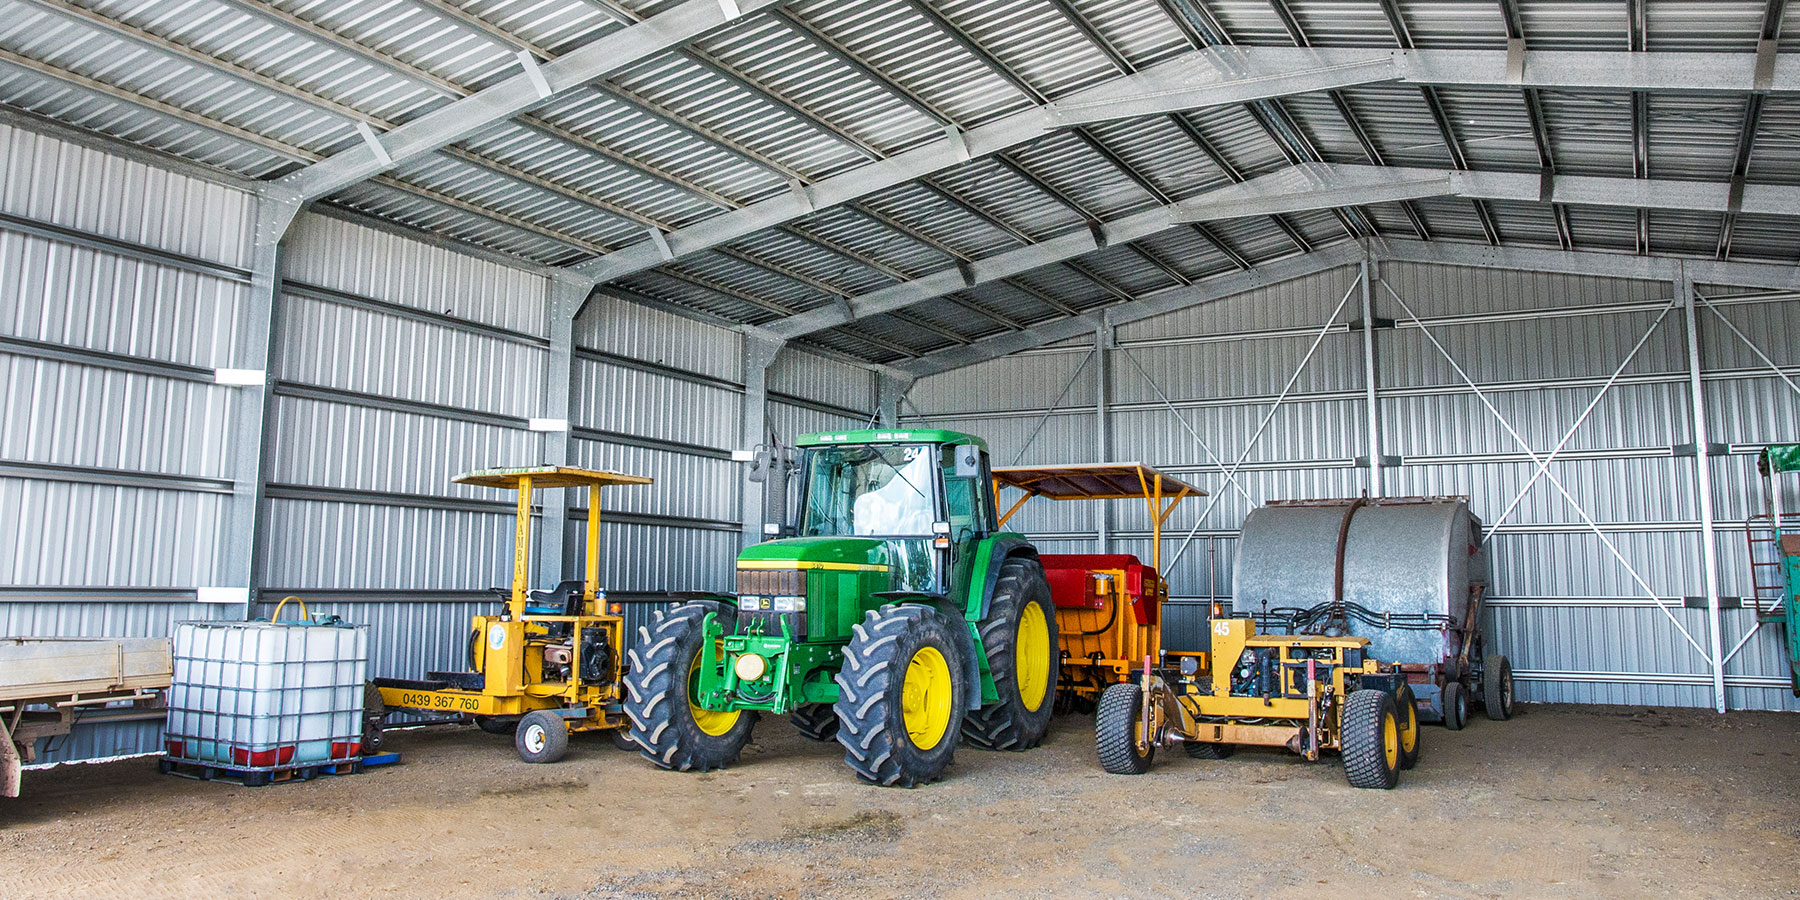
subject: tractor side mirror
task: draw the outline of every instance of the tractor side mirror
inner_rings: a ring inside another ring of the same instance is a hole
[[[972,478],[981,476],[980,465],[981,449],[979,445],[972,444],[958,445],[953,448],[954,458],[954,473],[957,478]]]

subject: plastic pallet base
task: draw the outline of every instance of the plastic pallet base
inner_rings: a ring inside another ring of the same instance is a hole
[[[320,775],[347,775],[359,773],[365,765],[361,759],[329,763],[295,766],[271,770],[253,770],[202,762],[170,758],[165,756],[158,761],[159,772],[204,781],[224,781],[248,787],[261,787],[269,784],[299,781],[309,781]]]
[[[364,768],[394,764],[400,762],[400,754],[396,752],[389,752],[372,755],[367,755],[362,758],[361,763]]]

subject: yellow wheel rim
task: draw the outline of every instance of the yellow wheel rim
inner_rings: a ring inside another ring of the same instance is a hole
[[[716,737],[724,735],[736,725],[741,715],[741,711],[713,711],[700,706],[697,702],[700,661],[700,654],[696,653],[691,665],[688,680],[687,698],[691,716],[699,729],[707,735]]]
[[[1407,753],[1413,752],[1417,746],[1418,734],[1418,719],[1415,707],[1410,702],[1403,704],[1406,708],[1398,713],[1406,718],[1399,730],[1400,747]]]
[[[905,729],[914,746],[921,750],[931,750],[942,740],[951,721],[953,690],[950,669],[944,656],[937,648],[927,646],[917,650],[908,663],[902,685],[901,705]]]
[[[1034,712],[1041,707],[1045,699],[1050,678],[1050,639],[1048,625],[1040,604],[1027,602],[1020,618],[1015,644],[1015,676],[1021,700],[1026,709]]]
[[[1384,754],[1387,767],[1391,770],[1398,766],[1400,748],[1398,730],[1395,715],[1388,715],[1383,717],[1383,740]]]

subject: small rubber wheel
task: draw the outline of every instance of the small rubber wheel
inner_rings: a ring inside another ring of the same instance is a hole
[[[1375,689],[1361,689],[1351,694],[1341,714],[1341,749],[1346,778],[1351,787],[1373,789],[1391,789],[1397,784],[1400,767],[1400,732],[1394,696],[1386,691]]]
[[[519,721],[514,744],[523,762],[536,764],[557,762],[565,755],[568,744],[568,728],[561,717],[547,710],[537,710],[527,714]]]
[[[1125,682],[1112,685],[1101,695],[1096,716],[1096,747],[1101,764],[1106,771],[1113,774],[1140,775],[1148,771],[1155,755],[1155,745],[1140,743],[1139,726],[1142,690],[1137,683]]]
[[[1483,666],[1483,702],[1487,718],[1497,721],[1505,721],[1511,717],[1513,709],[1513,677],[1509,660],[1503,655],[1496,654],[1486,657]]]
[[[515,733],[520,723],[520,718],[515,716],[474,716],[474,723],[480,730],[490,734],[510,736]]]
[[[1403,685],[1396,697],[1396,711],[1400,742],[1400,752],[1399,769],[1408,770],[1415,768],[1420,755],[1420,736],[1419,719],[1415,699],[1410,686]]]
[[[1443,706],[1443,724],[1446,729],[1454,731],[1462,729],[1467,724],[1468,710],[1468,697],[1460,683],[1452,681],[1444,685],[1440,702]]]
[[[625,751],[635,751],[640,748],[635,741],[631,738],[628,725],[627,727],[610,730],[610,739],[615,748]]]
[[[1193,759],[1214,760],[1221,760],[1231,757],[1236,751],[1236,745],[1231,744],[1196,741],[1188,741],[1183,744],[1186,755]]]

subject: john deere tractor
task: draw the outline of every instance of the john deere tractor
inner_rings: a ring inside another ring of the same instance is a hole
[[[1055,611],[1036,549],[1020,535],[998,531],[986,445],[970,435],[940,430],[865,430],[806,435],[796,442],[801,449],[799,515],[784,535],[750,547],[738,556],[736,598],[688,602],[659,614],[652,625],[641,627],[630,660],[625,707],[634,740],[650,760],[664,768],[695,772],[735,763],[761,713],[786,714],[810,739],[839,741],[847,764],[863,779],[877,784],[910,787],[940,778],[961,738],[987,749],[1021,750],[1036,746],[1046,734],[1056,692],[1059,659]]]

